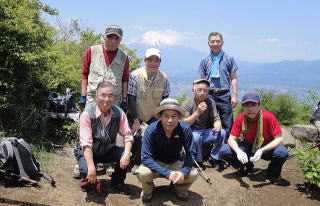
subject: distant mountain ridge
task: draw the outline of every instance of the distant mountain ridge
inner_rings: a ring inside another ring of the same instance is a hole
[[[272,63],[262,63],[248,62],[236,60],[239,69],[237,73],[239,85],[239,91],[240,95],[246,92],[259,88],[272,89],[278,92],[288,92],[298,96],[305,94],[307,89],[310,89],[318,91],[320,90],[320,60],[309,61],[295,60],[289,60]],[[199,78],[198,72],[200,61],[208,55],[209,51],[207,53],[188,48],[177,46],[168,46],[159,48],[162,54],[162,60],[160,70],[165,72],[168,76],[172,87],[172,96],[179,96],[184,93],[191,94],[192,81]],[[131,44],[127,47],[137,50],[137,56],[143,59],[145,50],[150,47],[144,44]],[[232,56],[232,52],[228,54]]]

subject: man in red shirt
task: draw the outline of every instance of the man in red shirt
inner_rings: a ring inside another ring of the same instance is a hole
[[[85,51],[82,72],[82,76],[81,95],[80,102],[87,105],[91,102],[95,100],[95,94],[96,88],[99,83],[103,81],[107,81],[112,82],[115,86],[115,91],[114,104],[121,107],[126,113],[127,107],[127,95],[129,75],[129,64],[128,55],[124,51],[119,48],[120,43],[122,39],[123,31],[119,26],[115,25],[111,25],[106,28],[104,39],[104,43],[101,45],[96,45],[92,46]]]
[[[230,136],[228,140],[228,145],[224,145],[221,151],[222,158],[235,168],[238,169],[241,176],[245,176],[253,167],[253,162],[260,160],[261,158],[265,160],[271,160],[267,170],[268,172],[268,178],[272,184],[285,186],[288,182],[280,177],[282,167],[288,156],[287,148],[282,145],[283,141],[282,132],[280,127],[275,117],[271,112],[261,109],[260,100],[259,96],[254,93],[248,93],[243,96],[242,103],[244,112],[237,117],[233,125]]]

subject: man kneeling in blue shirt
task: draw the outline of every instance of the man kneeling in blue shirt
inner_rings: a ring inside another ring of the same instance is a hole
[[[142,165],[137,170],[137,176],[142,185],[141,198],[143,202],[149,202],[152,198],[152,192],[154,188],[153,179],[161,177],[165,178],[171,181],[170,186],[178,199],[185,201],[188,200],[188,189],[197,178],[198,174],[196,169],[192,167],[195,156],[195,151],[193,145],[193,139],[191,129],[186,123],[179,121],[184,117],[185,113],[184,109],[181,108],[177,100],[168,98],[161,101],[160,106],[154,111],[159,120],[149,125],[144,134],[141,153]],[[184,162],[181,159],[181,151],[185,149],[186,156]]]

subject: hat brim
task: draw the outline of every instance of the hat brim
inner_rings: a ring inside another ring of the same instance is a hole
[[[123,37],[119,34],[115,32],[108,32],[110,33],[106,33],[106,36],[113,34],[117,35],[117,36],[121,38]]]
[[[260,101],[251,99],[249,99],[242,101],[241,105],[242,104],[244,104],[248,102],[260,103]]]
[[[193,85],[196,85],[200,83],[204,83],[208,86],[210,87],[210,82],[209,81],[205,79],[200,79],[202,80],[195,80],[193,83]]]
[[[146,59],[152,56],[155,56],[159,58],[160,60],[161,58],[162,57],[157,54],[151,54],[147,56],[145,56]]]
[[[168,110],[175,110],[179,112],[181,116],[182,119],[185,115],[185,110],[182,108],[178,106],[172,105],[163,105],[165,106],[160,106],[154,110],[154,113],[157,118],[159,118],[159,114],[161,111]]]

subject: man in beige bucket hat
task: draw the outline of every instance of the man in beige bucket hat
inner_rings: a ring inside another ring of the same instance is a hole
[[[193,139],[191,129],[186,123],[179,121],[184,117],[185,113],[184,109],[181,108],[177,100],[171,98],[167,98],[161,101],[160,106],[156,108],[154,114],[159,120],[152,123],[146,130],[143,139],[141,154],[142,164],[137,170],[137,176],[142,185],[142,190],[141,197],[142,201],[147,202],[151,201],[152,197],[152,192],[154,188],[153,179],[162,177],[170,180],[170,188],[174,192],[178,199],[184,201],[188,200],[188,189],[197,178],[197,170],[192,167],[195,156],[195,151],[193,147]],[[181,161],[181,150],[184,148],[186,155],[185,161]]]

